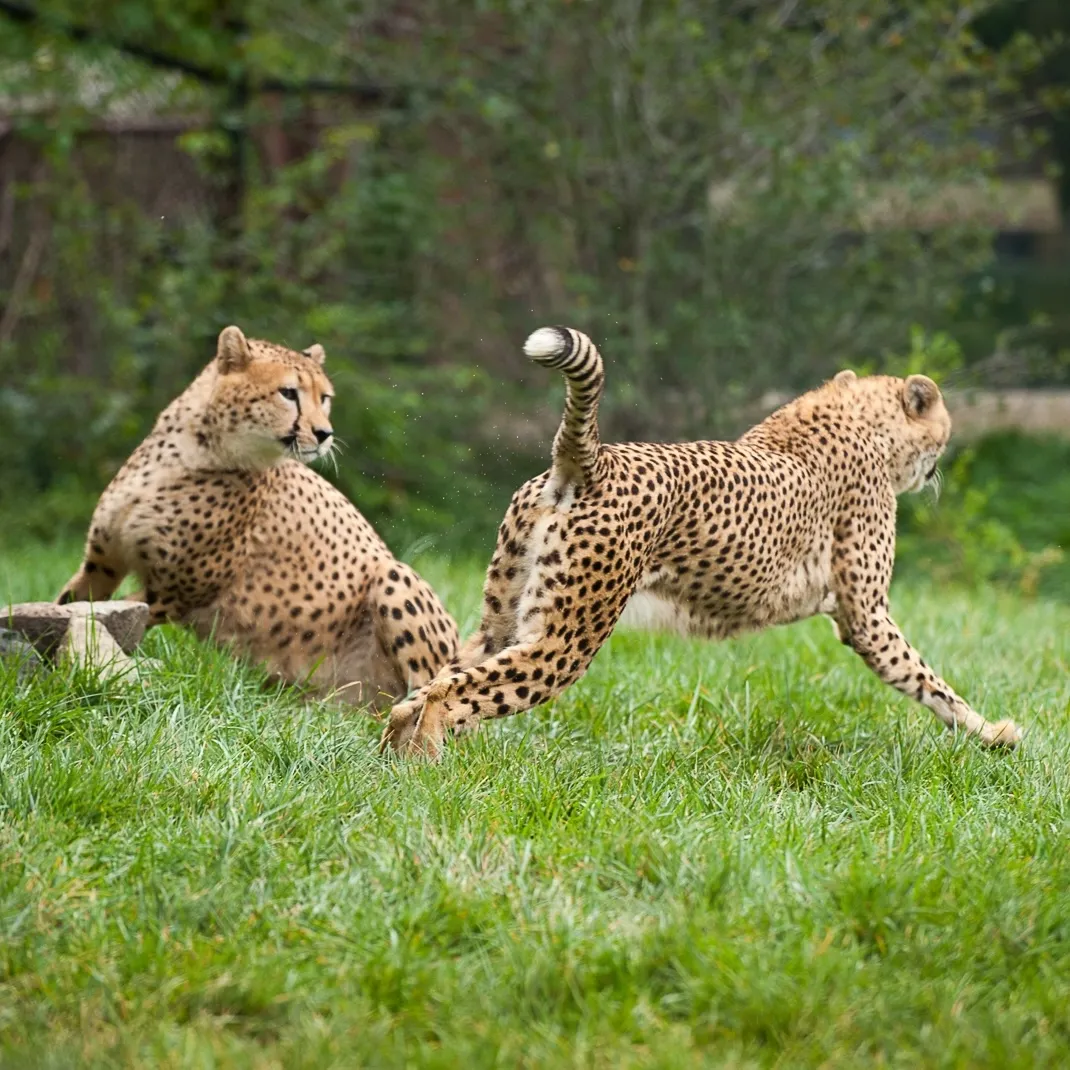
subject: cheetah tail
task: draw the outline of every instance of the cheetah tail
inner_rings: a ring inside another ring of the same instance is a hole
[[[563,417],[553,443],[553,473],[562,485],[587,483],[592,477],[601,446],[597,421],[597,411],[604,384],[603,362],[597,348],[586,335],[574,329],[561,327],[544,327],[531,334],[524,345],[524,354],[537,363],[559,371],[566,377],[567,391]]]

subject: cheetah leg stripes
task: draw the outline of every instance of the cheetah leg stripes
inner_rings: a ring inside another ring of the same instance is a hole
[[[887,596],[890,568],[868,578],[856,550],[844,545],[833,568],[833,584],[835,591],[834,622],[842,642],[851,647],[882,681],[929,708],[948,729],[978,736],[982,744],[989,747],[1013,747],[1021,740],[1021,732],[1012,720],[988,721],[974,710],[938,675],[928,666],[918,651],[912,647],[890,615]]]
[[[573,604],[572,594],[557,595],[581,587],[584,566],[564,552],[558,567],[537,563],[530,571],[522,594],[504,606],[495,593],[506,594],[510,587],[496,580],[488,584],[483,624],[436,679],[393,709],[379,749],[437,757],[445,737],[475,731],[482,720],[518,714],[553,698],[582,676],[623,612],[640,565],[624,552],[621,570],[634,573],[599,602],[597,608]],[[556,529],[569,529],[570,522],[563,513],[543,514],[552,541]],[[511,571],[511,554],[495,556],[504,571]],[[582,525],[587,517],[572,517],[572,524]],[[549,558],[557,559],[551,544]]]

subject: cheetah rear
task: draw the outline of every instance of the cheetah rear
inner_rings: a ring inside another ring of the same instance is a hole
[[[734,442],[601,445],[596,414],[604,382],[602,359],[587,336],[567,328],[543,328],[529,337],[524,350],[533,361],[562,372],[568,385],[564,416],[554,442],[552,468],[521,487],[508,508],[486,578],[481,626],[433,681],[393,709],[382,743],[402,753],[437,754],[446,734],[475,729],[482,720],[521,712],[560,693],[582,675],[630,602],[642,615],[670,622],[686,634],[718,638],[829,613],[840,636],[882,680],[930,708],[947,727],[977,735],[988,746],[1015,746],[1021,735],[1012,721],[987,722],[950,688],[908,643],[889,614],[888,593],[894,559],[896,495],[926,485],[950,436],[950,420],[937,385],[924,375],[858,377],[850,370],[788,404]]]
[[[220,333],[217,354],[192,385],[162,413],[153,429],[103,492],[91,522],[83,564],[57,600],[109,599],[129,571],[139,576],[152,624],[170,621],[191,625],[200,635],[235,647],[286,681],[307,683],[358,704],[375,705],[429,681],[457,652],[457,627],[432,590],[410,567],[396,560],[363,516],[340,492],[304,464],[326,455],[334,443],[329,413],[333,389],[323,370],[324,350],[317,344],[299,354],[268,342],[249,340],[233,325]]]

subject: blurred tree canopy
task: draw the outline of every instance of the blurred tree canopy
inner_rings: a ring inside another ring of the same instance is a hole
[[[298,347],[323,341],[338,392],[339,432],[348,445],[337,480],[374,519],[485,531],[499,516],[504,493],[544,458],[558,411],[557,386],[525,366],[519,345],[533,327],[559,321],[590,331],[609,364],[608,436],[708,435],[738,425],[742,407],[767,390],[800,390],[847,364],[881,367],[910,345],[911,327],[946,328],[964,316],[964,283],[992,261],[992,222],[953,211],[948,198],[986,200],[1007,168],[1053,166],[1046,117],[1058,103],[1040,73],[1062,52],[1056,25],[1031,28],[996,4],[939,0],[323,0],[0,0],[0,366],[0,444],[8,464],[0,505],[48,490],[48,523],[76,522],[160,409],[212,355],[215,336],[226,323]]]

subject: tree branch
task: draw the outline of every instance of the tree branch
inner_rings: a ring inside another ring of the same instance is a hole
[[[0,13],[15,22],[25,25],[39,25],[51,28],[74,42],[103,44],[155,68],[181,73],[206,85],[225,86],[233,85],[240,77],[223,70],[207,66],[133,42],[115,38],[105,30],[54,19],[26,5],[8,0],[0,0]],[[259,78],[251,77],[249,85],[257,90],[289,94],[320,93],[348,96],[363,104],[400,103],[406,95],[405,90],[362,83],[347,83],[324,79],[312,79],[300,82],[270,77]]]
[[[48,233],[44,225],[32,231],[27,245],[25,249],[5,307],[0,318],[0,349],[6,346],[11,339],[21,318],[24,304],[36,279],[41,259],[47,243]]]

